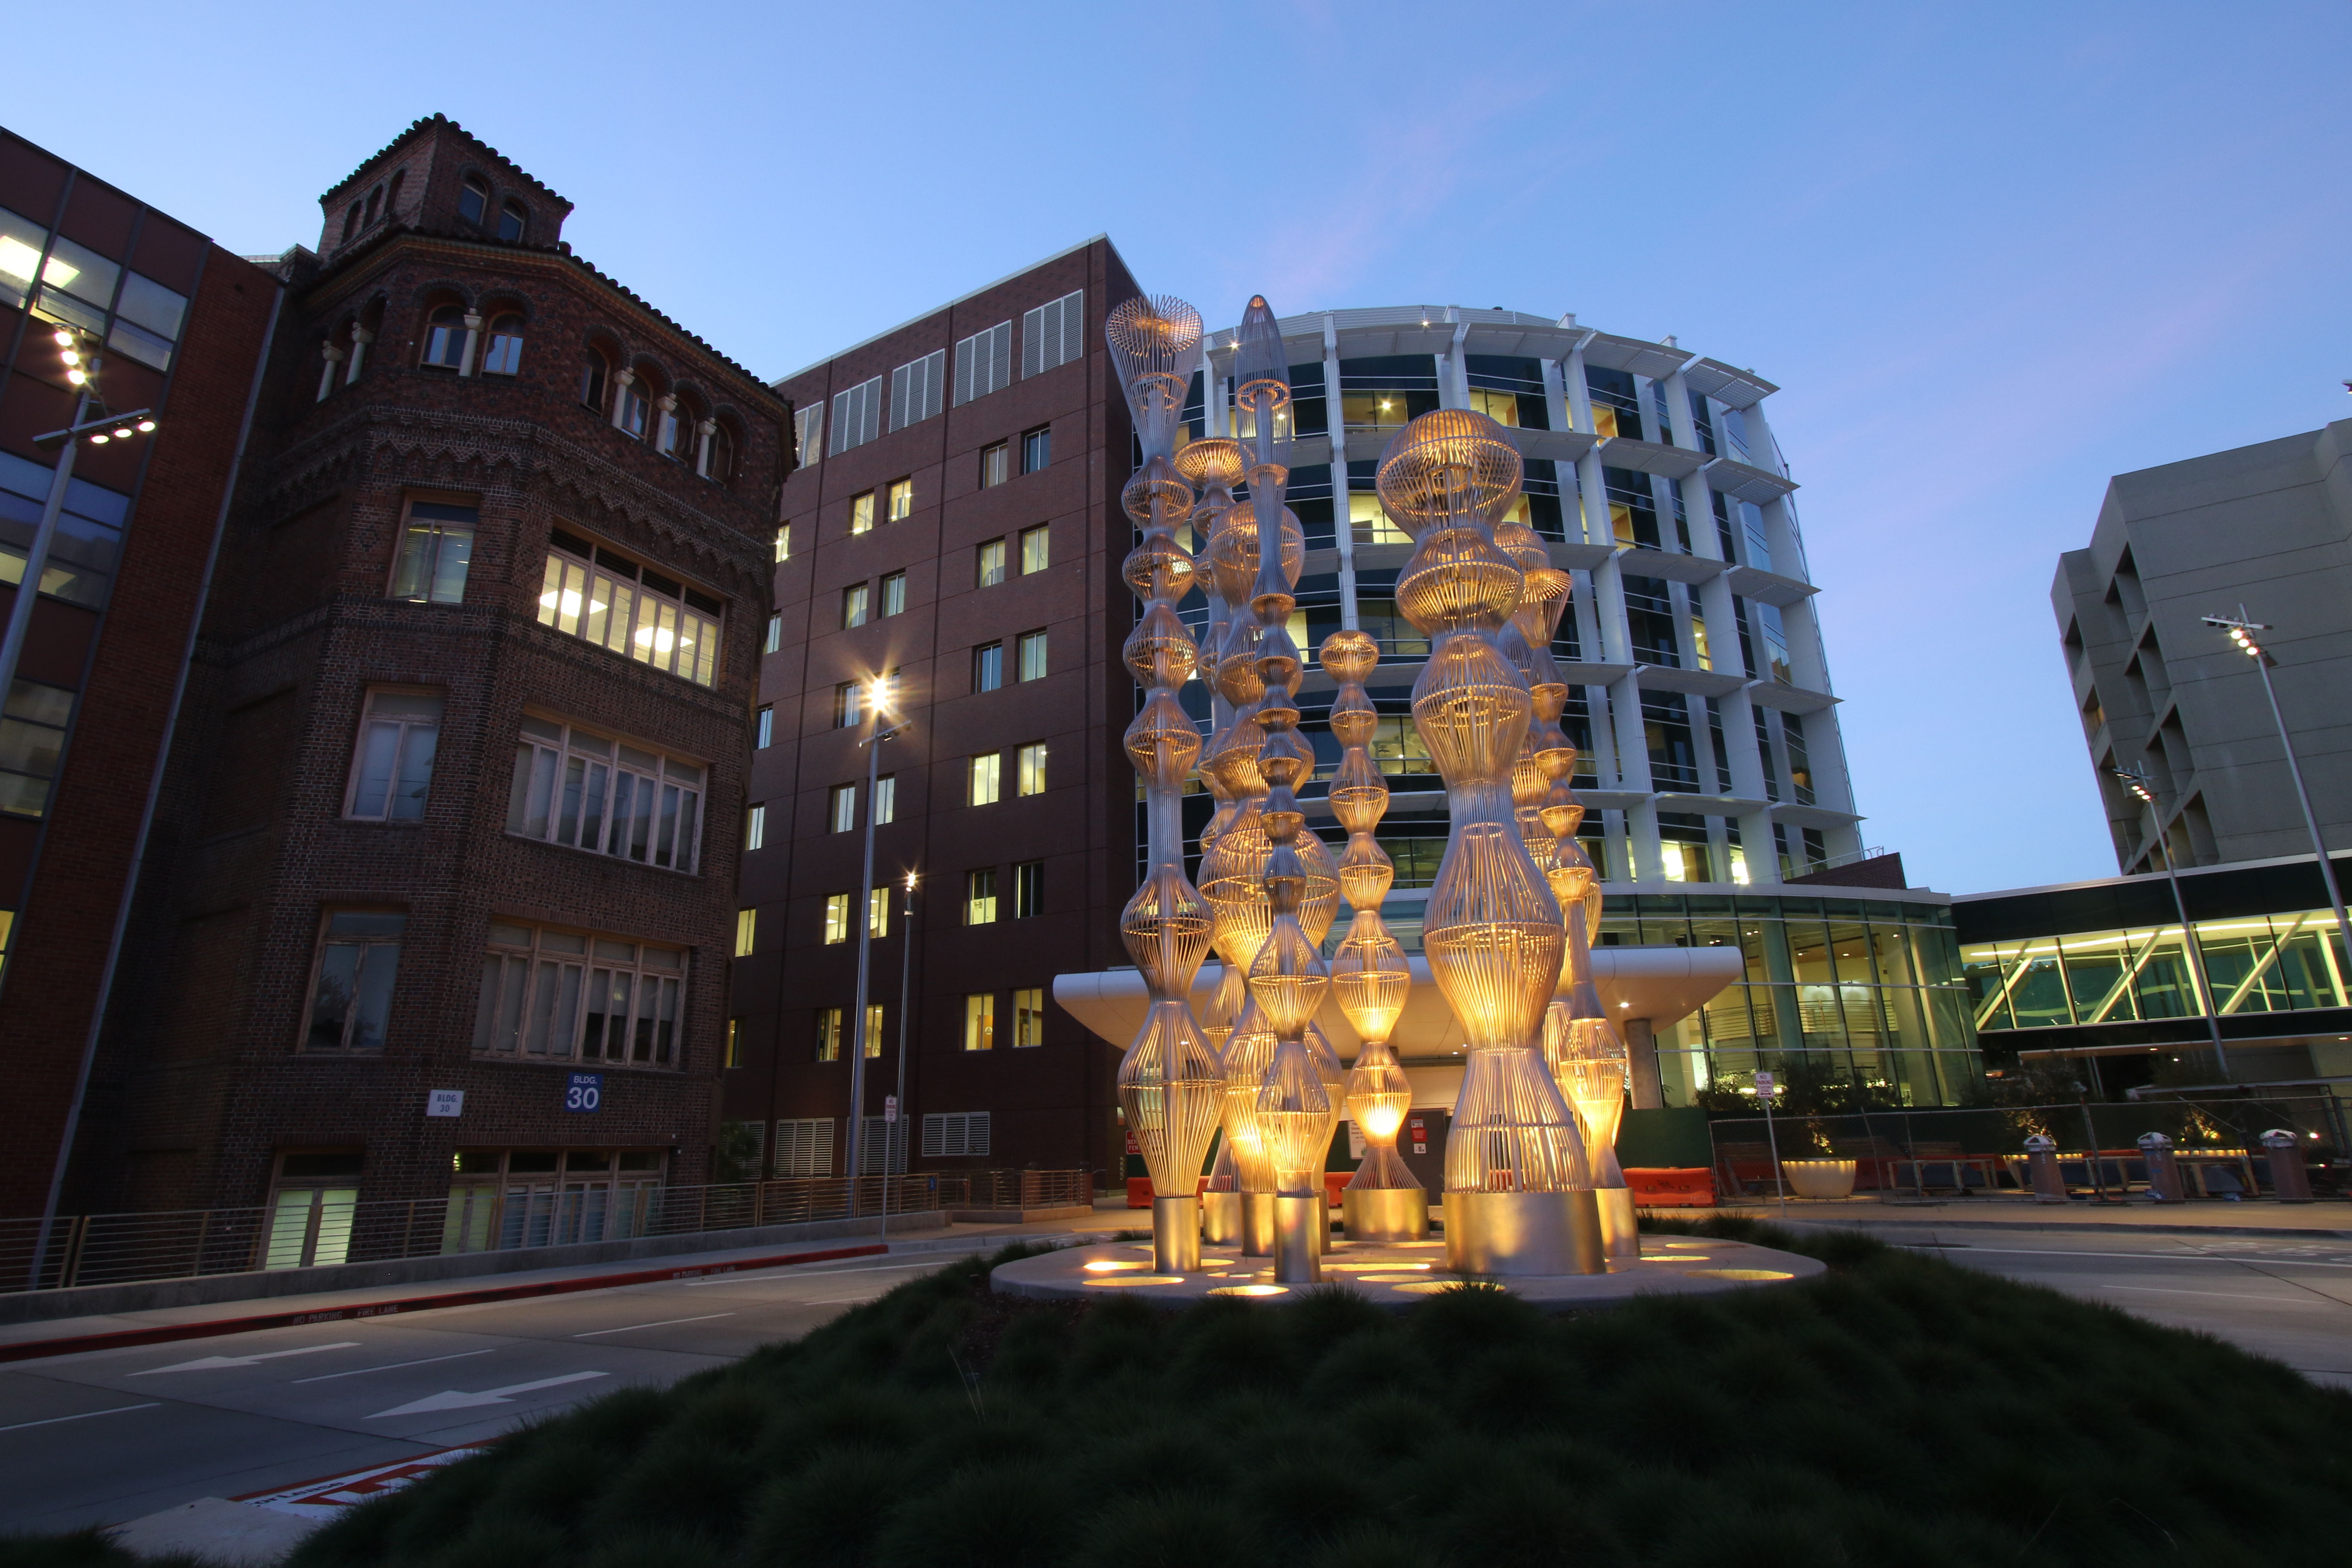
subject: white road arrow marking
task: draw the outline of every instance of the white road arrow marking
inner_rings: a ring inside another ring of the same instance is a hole
[[[462,1409],[510,1402],[514,1395],[609,1375],[600,1371],[588,1371],[514,1384],[481,1392],[447,1391],[368,1416],[370,1420],[446,1410]]]
[[[126,1374],[131,1376],[155,1375],[163,1373],[248,1366],[266,1361],[358,1346],[362,1342],[338,1342],[239,1356],[212,1356],[176,1364]]]

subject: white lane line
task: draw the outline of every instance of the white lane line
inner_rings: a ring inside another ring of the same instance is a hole
[[[853,1273],[874,1273],[934,1268],[936,1264],[927,1261],[922,1263],[819,1270],[781,1274],[767,1269],[685,1281],[685,1288],[697,1288],[748,1281],[771,1282]]]
[[[162,1402],[148,1402],[141,1404],[0,1426],[0,1432],[18,1430],[138,1410],[161,1407]]]
[[[2348,1303],[2324,1299],[2317,1300],[2251,1295],[2086,1282],[2082,1288],[2085,1289],[2199,1296],[2234,1301],[2245,1305],[2318,1307],[2333,1304],[2341,1307],[2352,1306]]]
[[[2333,1263],[2259,1254],[2237,1255],[2200,1253],[2145,1254],[2116,1252],[2069,1252],[2035,1248],[1993,1248],[1970,1246],[1965,1249],[1970,1254],[2095,1259],[2140,1259],[2164,1261],[2206,1261],[2243,1265],[2262,1264],[2272,1267],[2301,1267],[2332,1268],[2352,1268],[2352,1263]],[[1928,1247],[1915,1244],[1902,1244],[1908,1249],[1945,1252],[1956,1249],[1943,1247]]]
[[[593,1337],[677,1324],[708,1321],[736,1315],[730,1311],[590,1331],[576,1334],[571,1337],[580,1338]]]
[[[337,1342],[329,1343],[236,1356],[216,1355],[125,1374],[133,1377],[202,1370],[213,1370],[250,1366],[260,1362],[358,1346],[362,1342]]]
[[[332,1380],[373,1373],[492,1353],[504,1347],[493,1347],[452,1354],[379,1365],[296,1380],[295,1384]]]
[[[371,1420],[416,1414],[473,1407],[509,1402],[515,1395],[609,1375],[602,1371],[585,1371],[477,1392],[449,1390],[367,1416]]]

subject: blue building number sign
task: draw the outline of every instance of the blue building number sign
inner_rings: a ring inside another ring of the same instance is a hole
[[[601,1108],[603,1074],[572,1073],[569,1077],[564,1106],[568,1112],[595,1112]]]

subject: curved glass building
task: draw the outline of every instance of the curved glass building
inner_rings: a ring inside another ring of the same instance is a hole
[[[1520,513],[1574,578],[1576,596],[1553,650],[1573,691],[1562,721],[1580,751],[1577,785],[1590,810],[1585,845],[1611,883],[1769,885],[1858,858],[1861,846],[1789,477],[1764,413],[1772,384],[1667,342],[1651,342],[1518,312],[1417,306],[1340,310],[1283,319],[1296,401],[1286,420],[1291,500],[1307,536],[1294,636],[1307,648],[1342,626],[1370,632],[1384,652],[1370,692],[1386,718],[1376,752],[1399,792],[1382,829],[1403,889],[1427,885],[1444,838],[1444,794],[1409,721],[1409,694],[1428,645],[1397,613],[1392,586],[1412,546],[1382,513],[1372,488],[1380,452],[1409,419],[1436,407],[1474,408],[1511,428],[1528,467]],[[1232,330],[1209,334],[1192,384],[1190,435],[1247,434],[1250,416],[1231,404]],[[1299,700],[1328,696],[1328,679],[1311,670]],[[1313,733],[1328,766],[1339,758],[1327,729]]]
[[[1698,1013],[1656,1023],[1656,1092],[1675,1105],[1748,1080],[1759,1066],[1810,1068],[1918,1104],[1950,1100],[1979,1076],[1946,898],[1916,890],[1785,885],[1864,858],[1790,479],[1763,406],[1777,387],[1751,373],[1680,348],[1509,310],[1410,306],[1326,311],[1282,319],[1295,401],[1286,418],[1290,503],[1307,535],[1293,637],[1308,650],[1342,626],[1369,631],[1383,652],[1367,689],[1383,717],[1374,753],[1394,793],[1378,837],[1398,868],[1388,922],[1417,951],[1422,905],[1446,844],[1446,797],[1410,719],[1411,694],[1429,645],[1397,612],[1392,586],[1412,547],[1378,504],[1373,478],[1385,444],[1414,416],[1441,406],[1475,409],[1510,428],[1527,463],[1520,512],[1576,585],[1553,652],[1572,689],[1563,723],[1580,752],[1576,784],[1589,813],[1580,837],[1608,884],[1601,944],[1739,946],[1745,974]],[[1208,335],[1192,382],[1188,436],[1255,433],[1232,399],[1233,330]],[[1340,752],[1328,728],[1330,679],[1310,665],[1298,699],[1319,762],[1318,784],[1301,791],[1313,826],[1337,841],[1320,791]],[[1205,721],[1210,693],[1194,682],[1185,700]],[[1192,798],[1187,826],[1197,834],[1212,802]],[[1185,613],[1204,624],[1205,603],[1196,595]]]

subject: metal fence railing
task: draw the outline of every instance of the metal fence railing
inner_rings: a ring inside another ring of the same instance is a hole
[[[2137,1102],[1877,1110],[1771,1117],[1738,1117],[1716,1119],[1709,1125],[1716,1183],[1724,1200],[1770,1199],[1776,1193],[1775,1151],[1785,1187],[1786,1166],[1796,1161],[1853,1161],[1855,1193],[1897,1196],[2022,1194],[2030,1190],[2023,1141],[2038,1133],[2056,1142],[2061,1173],[2072,1191],[2120,1194],[2146,1189],[2148,1173],[2137,1139],[2152,1131],[2170,1138],[2190,1196],[2256,1198],[2274,1191],[2270,1152],[2260,1136],[2273,1128],[2295,1131],[2315,1196],[2352,1196],[2352,1170],[2342,1101],[2326,1095],[2149,1100]]]
[[[814,1177],[688,1186],[578,1183],[473,1185],[434,1199],[359,1201],[356,1190],[325,1187],[280,1190],[266,1206],[0,1220],[0,1293],[217,1275],[727,1231],[851,1217],[853,1184],[847,1177]],[[869,1215],[971,1208],[1045,1207],[1092,1202],[1091,1172],[978,1171],[864,1176],[855,1182],[856,1213]]]

